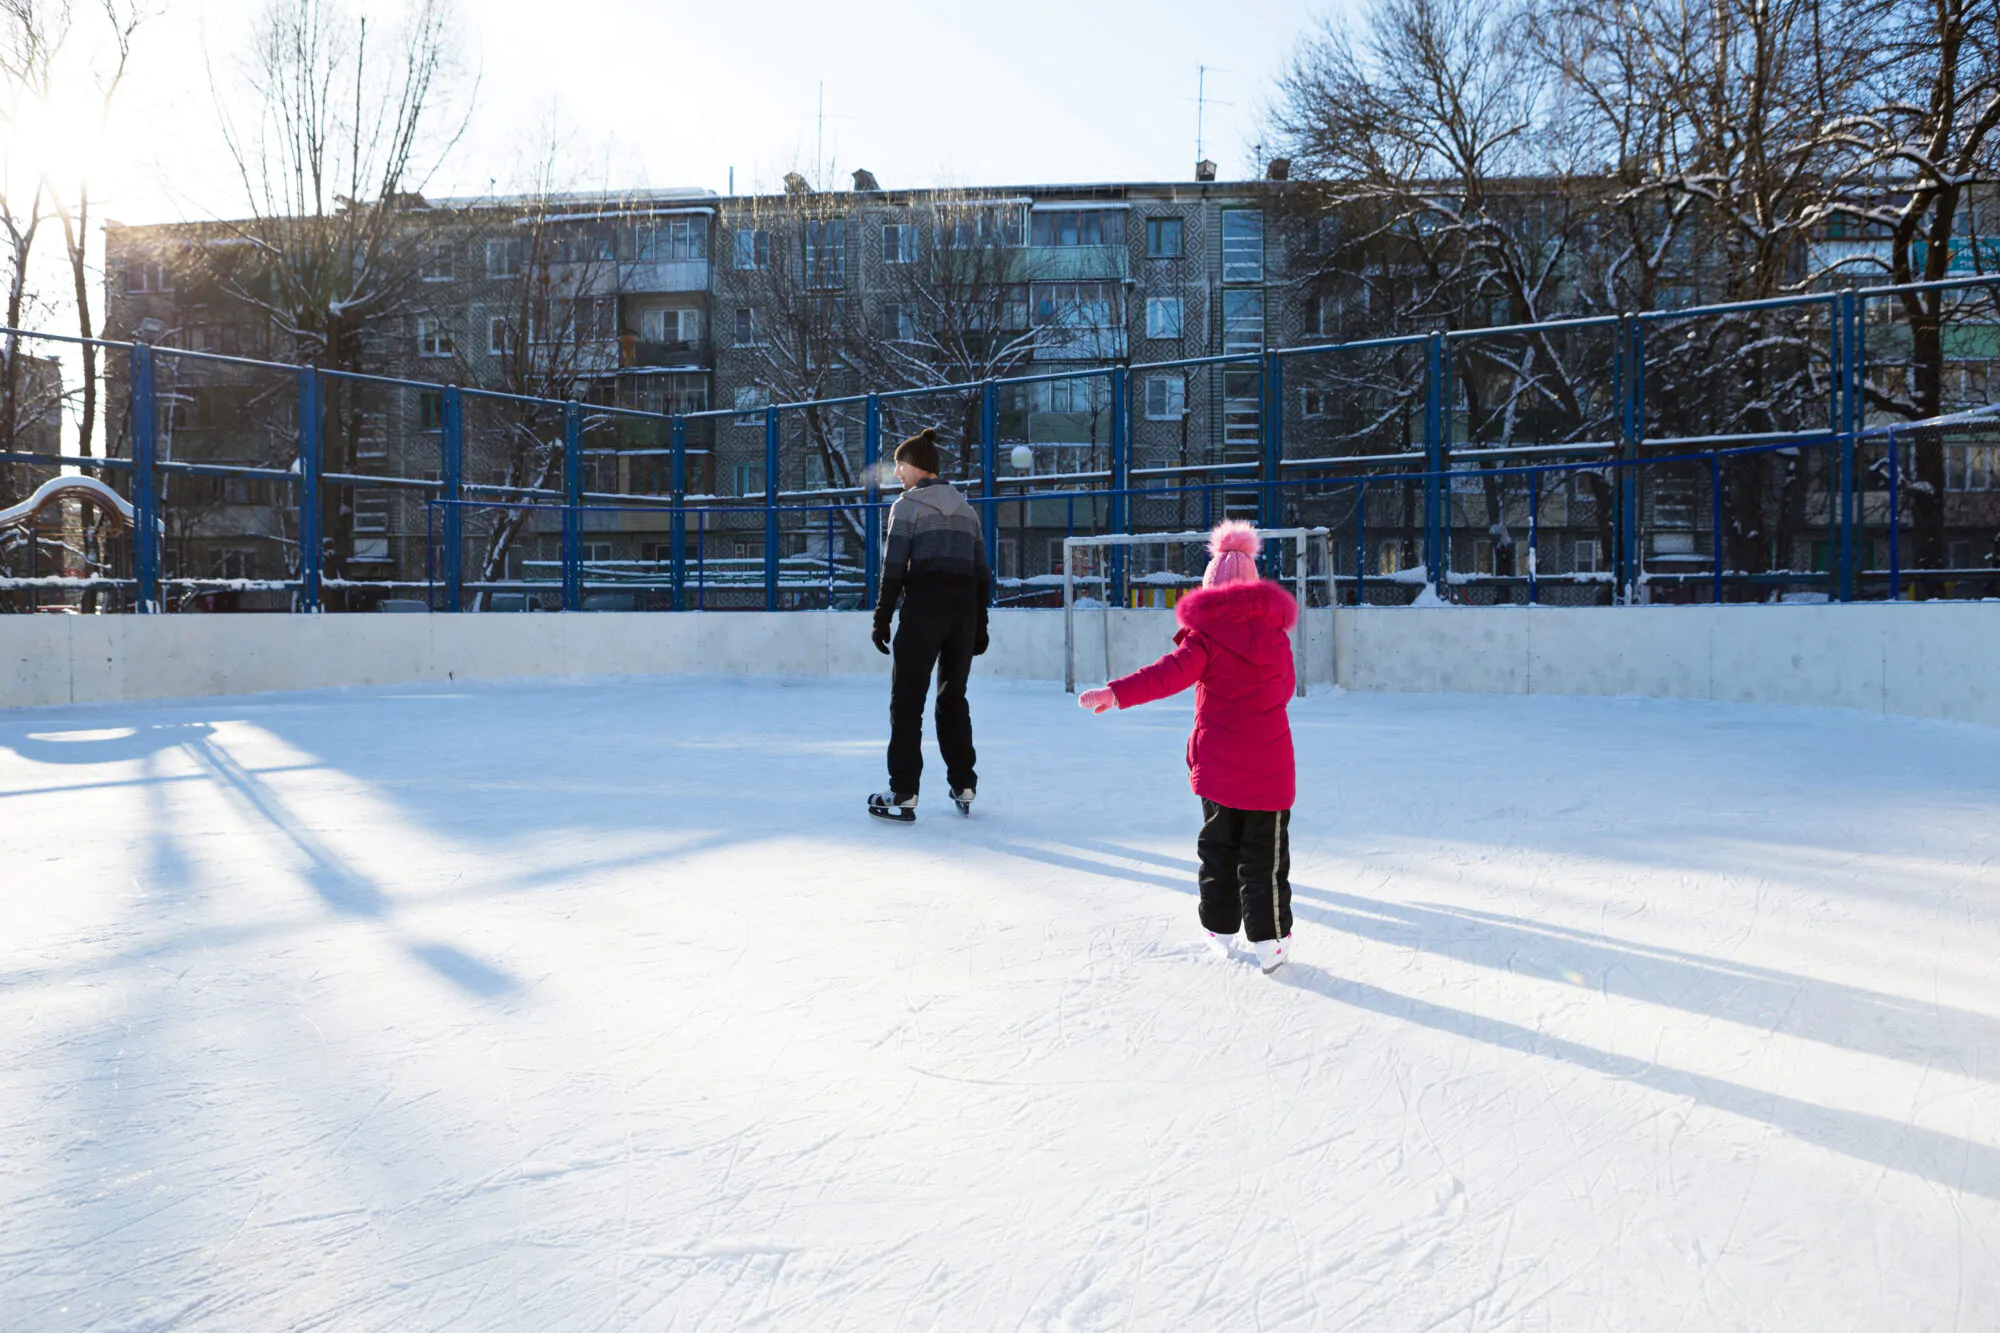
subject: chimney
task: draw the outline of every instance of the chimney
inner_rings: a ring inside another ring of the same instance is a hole
[[[1203,159],[1196,164],[1195,173],[1196,180],[1202,182],[1213,182],[1216,178],[1216,165],[1212,160]]]
[[[1282,157],[1274,157],[1267,163],[1267,179],[1274,181],[1284,181],[1288,179],[1290,163],[1288,158]]]
[[[880,192],[882,188],[873,173],[865,169],[857,169],[852,173],[853,179],[853,191],[858,192]]]

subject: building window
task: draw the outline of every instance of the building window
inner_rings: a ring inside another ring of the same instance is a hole
[[[1148,420],[1177,420],[1186,415],[1186,378],[1178,374],[1158,374],[1147,377],[1145,388],[1145,409]]]
[[[1183,335],[1183,309],[1182,298],[1175,296],[1147,298],[1147,335],[1152,338],[1177,339]]]
[[[1033,383],[1026,386],[1026,410],[1031,413],[1085,414],[1104,411],[1109,405],[1109,385],[1102,376],[1093,375]]]
[[[1594,539],[1579,538],[1575,541],[1572,567],[1574,572],[1582,573],[1595,572],[1598,566],[1598,542]]]
[[[831,289],[845,286],[845,244],[844,219],[809,220],[805,225],[804,254],[806,287],[813,289]]]
[[[885,339],[901,342],[910,342],[916,340],[916,318],[914,308],[906,304],[890,303],[881,308],[881,334]]]
[[[889,223],[883,227],[883,263],[892,265],[913,263],[916,257],[916,227],[911,224]]]
[[[425,282],[450,282],[453,278],[453,246],[448,242],[435,242],[425,245],[420,268],[420,279]]]
[[[1377,572],[1385,575],[1400,572],[1402,565],[1402,545],[1400,541],[1390,540],[1379,543],[1377,558]]]
[[[429,431],[441,429],[443,423],[442,400],[442,392],[435,390],[420,391],[418,398],[418,425],[420,430]]]
[[[168,274],[163,264],[151,262],[134,262],[127,265],[125,271],[125,291],[129,294],[163,293],[172,291]]]
[[[735,267],[739,270],[762,270],[769,267],[771,243],[769,230],[738,230],[735,234]]]
[[[1947,468],[1946,487],[1947,491],[1976,492],[1995,490],[1995,454],[2000,446],[1988,445],[1949,445],[1945,451]]]
[[[494,317],[489,319],[488,353],[496,357],[510,355],[513,349],[513,343],[511,325],[506,317]]]
[[[698,261],[707,259],[707,217],[700,215],[676,215],[645,220],[634,225],[629,234],[632,260],[644,263]]]
[[[1124,214],[1122,210],[1038,210],[1033,215],[1032,244],[1037,247],[1061,247],[1119,245],[1123,243]]]
[[[763,333],[762,322],[756,307],[738,307],[735,312],[735,345],[743,347],[755,347],[763,345]]]
[[[1252,209],[1228,209],[1222,213],[1222,280],[1226,283],[1257,283],[1263,281],[1263,252],[1264,230],[1262,211]]]
[[[1301,416],[1307,418],[1317,418],[1327,415],[1328,396],[1324,390],[1315,388],[1301,389]]]
[[[1226,291],[1222,294],[1223,352],[1230,355],[1261,353],[1264,346],[1264,297],[1260,291]]]
[[[738,462],[733,467],[734,495],[749,496],[761,494],[765,491],[764,469],[761,464],[744,463]],[[759,552],[749,552],[743,548],[739,539],[738,555],[761,554],[761,542]]]
[[[390,499],[388,490],[379,488],[356,488],[352,494],[352,531],[359,533],[384,533],[388,532]]]
[[[1080,328],[1098,328],[1113,325],[1113,284],[1108,282],[1036,283],[1032,289],[1032,303],[1035,325]]]
[[[448,358],[454,354],[454,342],[451,330],[442,320],[431,316],[422,316],[417,319],[417,348],[419,356],[429,358]]]
[[[1152,258],[1177,258],[1183,254],[1183,219],[1176,217],[1155,217],[1146,219],[1147,237],[1147,257]]]
[[[516,238],[487,240],[485,247],[486,275],[490,278],[513,278],[519,275],[522,257],[522,242]]]
[[[768,389],[756,386],[739,387],[734,391],[733,406],[738,415],[734,419],[734,424],[741,426],[761,425],[764,419],[763,410],[768,406],[770,399]]]
[[[660,343],[694,343],[700,341],[700,310],[696,308],[672,309],[655,308],[640,311],[640,337],[646,341]]]
[[[938,205],[938,243],[948,249],[968,249],[989,247],[1017,248],[1025,244],[1027,205],[1015,203],[969,203]]]

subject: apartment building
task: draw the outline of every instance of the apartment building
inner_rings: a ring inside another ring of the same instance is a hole
[[[981,481],[990,450],[1003,596],[1047,598],[1063,536],[1110,522],[1108,500],[1006,497],[1109,481],[1113,409],[1109,365],[1129,365],[1126,462],[1134,486],[1181,489],[1129,501],[1128,521],[1151,528],[1192,528],[1257,507],[1253,481],[1267,412],[1282,412],[1288,458],[1405,454],[1422,440],[1421,358],[1387,353],[1363,370],[1333,357],[1288,360],[1284,389],[1268,402],[1254,357],[1268,350],[1397,332],[1370,303],[1408,258],[1388,249],[1348,271],[1324,264],[1326,220],[1301,216],[1281,178],[895,190],[858,171],[852,189],[817,189],[795,176],[777,193],[731,197],[695,189],[388,202],[374,223],[385,280],[347,331],[312,330],[250,267],[257,222],[108,228],[110,332],[223,356],[326,363],[325,339],[344,338],[341,362],[360,376],[455,384],[518,397],[464,397],[462,480],[468,500],[547,499],[562,486],[562,412],[530,398],[688,414],[685,547],[714,607],[761,605],[768,561],[779,562],[786,604],[856,603],[866,527],[854,503],[866,477],[867,393],[878,393],[883,447],[927,424],[939,428],[953,479]],[[440,477],[443,395],[364,378],[330,379],[325,420],[327,570],[336,606],[413,593],[440,559],[444,515],[412,481]],[[672,550],[670,438],[663,424],[593,412],[582,444],[584,555],[593,606],[659,607]],[[162,456],[288,469],[296,429],[283,371],[161,357]],[[198,579],[283,579],[296,567],[297,517],[280,476],[169,479],[167,575]],[[1341,568],[1395,576],[1421,557],[1412,487],[1288,489],[1287,519],[1361,530],[1336,553]],[[1535,556],[1541,573],[1578,578],[1575,596],[1597,598],[1612,557],[1606,478],[1556,472],[1537,481]],[[461,564],[466,584],[554,583],[560,559],[560,513],[493,506],[464,509]],[[1529,497],[1470,470],[1450,486],[1446,520],[1453,569],[1518,576],[1526,567]],[[1714,496],[1699,467],[1652,472],[1640,505],[1650,569],[1699,571],[1712,561]],[[1446,429],[1462,444],[1585,438],[1551,415],[1547,393],[1516,395],[1501,438],[1472,401],[1509,402],[1504,355],[1462,365]],[[1954,566],[1990,563],[2000,445],[1960,436],[1946,445]],[[1801,570],[1827,566],[1825,479],[1800,474],[1769,493],[1740,488],[1781,518],[1767,564]],[[1951,406],[1987,401],[1994,321],[1955,332]],[[1597,405],[1616,368],[1584,358],[1571,368]],[[1885,393],[1895,392],[1892,329],[1868,369]],[[1509,321],[1503,302],[1452,313],[1455,327]],[[218,591],[211,603],[281,607],[284,595]],[[852,399],[779,414],[774,450],[769,406]],[[1692,390],[1660,404],[1662,416],[1706,401]],[[1801,352],[1798,400],[1812,399],[1810,356]],[[1865,540],[1863,567],[1887,556],[1881,533]],[[990,406],[979,385],[1019,377]]]

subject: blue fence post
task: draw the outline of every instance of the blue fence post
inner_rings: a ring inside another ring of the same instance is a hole
[[[881,430],[880,400],[878,394],[870,393],[866,399],[864,421],[864,588],[865,610],[875,606],[880,575],[881,548],[878,469],[880,460]]]
[[[1835,428],[1839,430],[1838,599],[1843,602],[1852,601],[1856,564],[1856,454],[1859,419],[1859,386],[1856,371],[1859,358],[1859,325],[1856,292],[1850,287],[1840,293],[1837,308],[1838,345],[1840,353],[1837,364],[1839,414]]]
[[[778,504],[781,424],[779,410],[775,405],[766,408],[765,437],[764,539],[764,610],[777,611],[779,604],[779,542],[780,530]]]
[[[1111,431],[1110,452],[1111,492],[1108,511],[1108,531],[1115,534],[1126,532],[1131,524],[1127,493],[1130,482],[1129,395],[1127,367],[1118,364],[1111,370]],[[1110,583],[1106,590],[1107,600],[1118,606],[1125,605],[1125,548],[1114,545],[1107,550]]]
[[[298,482],[297,493],[300,554],[300,609],[310,614],[322,610],[322,576],[323,568],[321,494],[321,474],[323,467],[323,415],[321,379],[317,367],[305,366],[298,373]]]
[[[448,385],[440,389],[442,511],[442,575],[445,586],[445,611],[458,612],[463,608],[463,507],[458,503],[462,497],[463,442],[461,394],[458,386]]]
[[[1526,558],[1527,572],[1527,599],[1530,605],[1538,604],[1538,552],[1539,470],[1531,468],[1528,475],[1529,485],[1528,546]]]
[[[572,401],[564,404],[564,495],[562,542],[562,608],[566,611],[580,610],[582,603],[581,505],[582,501],[582,405]]]
[[[1709,456],[1711,479],[1711,518],[1712,602],[1719,605],[1723,601],[1725,547],[1723,529],[1723,495],[1719,451],[1711,451]]]
[[[1260,492],[1260,527],[1283,527],[1284,517],[1280,483],[1283,452],[1284,404],[1282,359],[1274,352],[1267,352],[1263,360],[1262,453],[1260,470],[1263,482]],[[1268,571],[1275,576],[1279,571],[1280,554],[1275,547],[1267,552]]]
[[[677,612],[685,609],[686,562],[685,557],[686,531],[685,499],[686,487],[686,424],[683,416],[676,414],[671,418],[670,429],[671,463],[670,484],[671,492],[670,549],[671,607]]]
[[[998,420],[998,387],[996,381],[988,380],[982,386],[981,420],[982,496],[986,502],[982,507],[983,535],[989,572],[989,604],[997,603],[998,597],[998,526],[997,518]]]
[[[133,434],[133,468],[135,611],[144,614],[159,611],[159,511],[156,470],[158,422],[153,348],[149,343],[135,342],[130,351],[129,407]]]
[[[1365,605],[1366,550],[1365,537],[1365,516],[1366,480],[1356,482],[1357,488],[1355,512],[1356,540],[1355,594],[1357,607]]]
[[[1900,463],[1894,425],[1887,430],[1889,535],[1889,567],[1890,573],[1889,600],[1900,600],[1901,593],[1900,584]]]
[[[1443,596],[1447,585],[1445,543],[1447,539],[1444,526],[1447,415],[1445,385],[1446,363],[1446,343],[1442,331],[1433,331],[1429,336],[1427,366],[1424,436],[1426,459],[1424,521],[1424,555],[1427,578],[1439,596]]]
[[[1643,361],[1642,326],[1636,315],[1626,314],[1619,329],[1621,408],[1620,454],[1625,464],[1619,468],[1619,599],[1628,605],[1637,599],[1641,562],[1639,448],[1643,433]]]

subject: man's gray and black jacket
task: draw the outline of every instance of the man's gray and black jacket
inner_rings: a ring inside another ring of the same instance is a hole
[[[874,613],[877,638],[887,638],[893,613],[906,592],[940,600],[964,597],[969,608],[976,605],[981,639],[984,634],[991,579],[980,520],[975,510],[956,489],[932,477],[904,491],[891,507],[886,535],[880,594]]]

